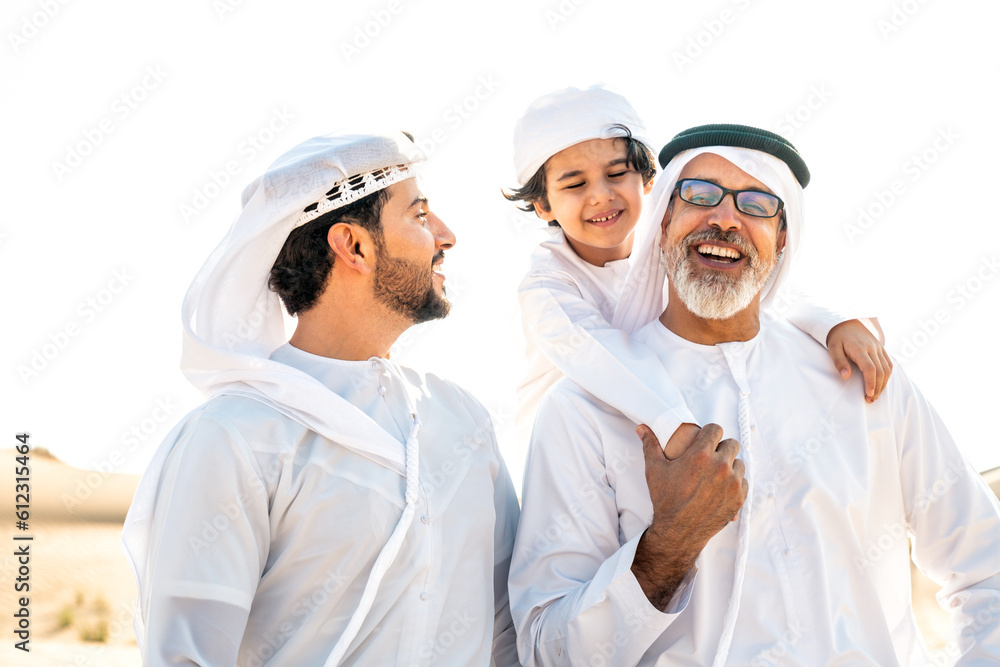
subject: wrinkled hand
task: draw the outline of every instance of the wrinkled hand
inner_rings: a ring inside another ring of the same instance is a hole
[[[833,327],[827,337],[828,350],[836,368],[845,380],[851,376],[851,361],[860,369],[864,377],[866,403],[873,403],[883,391],[890,377],[893,365],[882,343],[858,320],[848,320]],[[873,317],[872,322],[877,326],[877,321]]]
[[[670,436],[667,442],[663,447],[663,451],[667,459],[672,461],[681,457],[693,443],[695,437],[700,429],[698,425],[687,422],[685,422]],[[658,441],[654,433],[650,429],[650,434],[657,443]],[[637,429],[637,434],[642,438],[641,430]],[[645,425],[641,425],[640,428],[649,428]]]
[[[736,459],[740,444],[734,439],[722,440],[723,429],[714,423],[700,428],[691,424],[682,424],[671,437],[665,450],[684,451],[677,460],[669,460],[652,431],[643,424],[635,430],[642,440],[645,460],[645,474],[653,509],[653,521],[640,540],[633,563],[632,570],[651,603],[662,610],[669,603],[681,581],[709,540],[732,520],[744,503],[748,490],[743,460]]]

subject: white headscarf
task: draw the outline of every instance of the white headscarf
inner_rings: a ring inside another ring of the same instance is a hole
[[[553,155],[564,149],[587,140],[623,136],[622,130],[612,127],[618,125],[626,127],[635,139],[650,147],[643,121],[625,97],[603,86],[596,85],[585,89],[571,87],[542,96],[534,101],[515,125],[514,138],[514,164],[518,185],[523,187],[545,162]]]
[[[395,557],[413,516],[417,492],[418,438],[419,421],[411,405],[413,424],[405,447],[366,414],[308,374],[269,358],[272,352],[287,341],[280,299],[268,286],[269,272],[290,231],[321,214],[416,175],[411,166],[426,159],[403,132],[333,134],[306,140],[277,159],[266,172],[243,191],[243,209],[222,241],[209,257],[190,286],[182,306],[183,343],[181,368],[190,381],[209,396],[240,394],[269,405],[322,436],[406,477],[406,506],[400,520],[375,563],[362,600],[327,663],[336,666],[363,621],[383,575]],[[123,529],[122,544],[139,586],[148,587],[148,562],[154,504],[164,464],[190,413],[166,436],[141,479]],[[134,620],[138,640],[143,643],[145,625],[141,600]]]
[[[369,417],[306,373],[269,359],[270,353],[288,341],[279,296],[268,288],[269,272],[290,231],[334,206],[325,197],[332,186],[353,176],[402,165],[377,181],[365,183],[348,198],[356,199],[415,175],[409,167],[425,158],[408,137],[398,132],[383,134],[333,134],[306,140],[277,159],[267,172],[248,186],[243,193],[243,210],[191,284],[182,306],[183,342],[181,369],[192,383],[208,395],[235,393],[252,395],[322,435],[401,473],[405,462],[398,441],[374,423]],[[304,215],[304,208],[321,201],[321,209]]]
[[[631,256],[630,268],[624,283],[622,295],[616,306],[612,322],[614,327],[633,333],[663,313],[667,300],[666,274],[660,259],[661,224],[681,170],[695,157],[704,153],[712,153],[724,158],[763,183],[783,200],[787,226],[785,251],[761,292],[761,306],[765,307],[773,302],[782,283],[786,282],[791,269],[792,259],[801,241],[803,212],[803,190],[787,165],[780,159],[762,151],[728,146],[714,146],[690,149],[675,156],[658,177],[644,209],[642,220],[637,226],[637,238]]]

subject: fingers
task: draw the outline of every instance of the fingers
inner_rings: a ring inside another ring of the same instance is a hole
[[[834,327],[828,336],[829,353],[838,371],[845,380],[851,376],[850,363],[854,363],[863,374],[865,402],[873,403],[880,395],[887,385],[892,369],[892,364],[884,347],[884,335],[876,318],[870,318],[870,322],[878,333],[876,337],[864,325],[855,320],[844,322]]]
[[[843,347],[839,345],[835,345],[829,349],[829,353],[836,369],[844,379],[848,379],[851,374],[851,369],[848,357]]]
[[[893,366],[888,354],[884,348],[878,348],[876,352],[878,365],[877,382],[876,388],[873,396],[871,397],[870,402],[877,400],[887,385],[892,372]]]
[[[845,345],[843,349],[843,357],[838,351],[831,349],[830,355],[844,379],[850,378],[850,372],[845,373],[839,366],[840,358],[848,359],[858,367],[863,376],[865,401],[869,403],[873,402],[881,392],[887,380],[886,367],[882,357],[884,350],[874,342],[874,338],[869,335],[869,339],[873,342],[868,346],[857,344]]]
[[[740,477],[741,483],[741,492],[740,509],[745,503],[749,494],[749,483],[745,476],[745,465],[742,460],[738,459],[734,462],[734,472]],[[737,521],[739,516],[738,510],[731,521]]]
[[[875,347],[859,364],[865,379],[865,387],[866,401],[872,404],[881,394],[887,385],[892,369],[892,363],[885,349],[881,347]]]
[[[875,401],[881,393],[885,386],[888,377],[887,370],[877,349],[874,356],[874,364],[876,368],[875,374],[876,376],[875,385],[871,394],[871,402]]]
[[[675,460],[684,454],[694,441],[700,429],[697,425],[689,423],[682,423],[670,437],[663,449],[666,458],[670,460]]]
[[[710,453],[716,452],[722,440],[723,430],[721,426],[713,423],[709,423],[702,427],[695,437],[693,442],[689,449],[692,451],[697,450],[704,450]]]
[[[736,458],[740,450],[740,445],[737,440],[730,438],[725,440],[724,440],[717,446],[716,451],[723,455],[728,461],[736,461],[742,466],[744,463]]]
[[[664,457],[663,451],[660,447],[659,442],[652,430],[643,423],[636,428],[636,433],[640,438],[642,442],[644,456],[647,462],[651,460],[659,459]]]
[[[746,478],[746,469],[744,461],[740,459],[736,459],[732,465],[734,475],[740,480],[741,489],[740,494],[740,507],[746,500],[749,489],[749,484]]]
[[[862,355],[858,355],[854,361],[861,371],[864,379],[864,388],[866,398],[870,403],[874,396],[879,379],[878,377],[879,367],[867,353]]]

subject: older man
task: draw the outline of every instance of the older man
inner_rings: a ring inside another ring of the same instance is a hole
[[[678,135],[660,154],[665,170],[654,191],[653,214],[646,244],[637,250],[624,291],[633,320],[647,323],[634,336],[655,349],[704,429],[677,430],[671,439],[688,448],[675,460],[668,460],[649,429],[634,424],[566,379],[556,385],[543,402],[534,429],[510,580],[511,602],[522,662],[529,665],[917,665],[951,658],[927,655],[910,606],[908,536],[916,564],[941,586],[940,601],[952,613],[954,642],[948,647],[963,665],[1000,663],[1000,507],[977,473],[967,464],[932,409],[902,371],[895,372],[881,401],[867,405],[853,399],[861,378],[844,380],[829,367],[825,351],[807,336],[761,310],[761,304],[774,301],[800,236],[802,189],[810,175],[794,147],[777,135],[745,126],[701,126]],[[668,303],[662,308],[663,273],[670,277]]]
[[[145,665],[468,665],[517,665],[505,584],[518,507],[486,410],[469,394],[442,379],[404,369],[388,359],[390,345],[411,325],[448,314],[441,263],[456,238],[431,209],[413,168],[422,158],[407,134],[333,134],[312,139],[292,149],[245,190],[242,214],[193,283],[184,304],[184,369],[190,380],[213,396],[169,434],[142,480],[122,536],[140,590],[135,629]],[[289,342],[285,336],[279,299],[298,323]]]

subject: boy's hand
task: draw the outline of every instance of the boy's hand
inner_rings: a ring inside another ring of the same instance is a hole
[[[892,363],[882,343],[858,320],[848,320],[833,327],[828,335],[827,342],[828,350],[836,368],[845,380],[851,376],[850,362],[854,362],[864,375],[865,391],[865,400],[869,403],[874,402],[885,388],[892,371]]]

